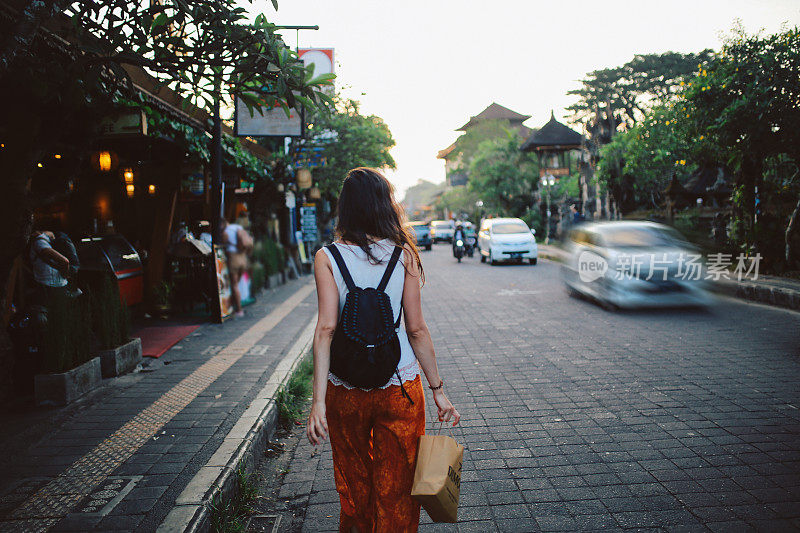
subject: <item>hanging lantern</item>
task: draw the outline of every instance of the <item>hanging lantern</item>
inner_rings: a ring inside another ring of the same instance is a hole
[[[130,168],[126,168],[123,172],[123,176],[124,180],[127,185],[133,184],[134,178],[134,173],[132,169]]]
[[[110,153],[111,152],[103,151],[98,153],[98,161],[99,167],[101,171],[107,172],[111,170],[112,159]]]
[[[109,172],[117,167],[118,161],[116,154],[106,150],[101,150],[92,154],[91,161],[92,166],[97,170],[103,172]]]
[[[296,176],[297,178],[297,186],[301,189],[306,189],[312,187],[312,178],[310,169],[304,167],[297,170]]]
[[[156,187],[154,184],[150,184],[148,187],[148,192],[150,195],[154,195],[156,191]]]
[[[126,193],[129,198],[133,197],[135,192],[135,188],[134,184],[130,183],[126,185]]]
[[[317,200],[321,198],[321,193],[320,189],[316,186],[309,188],[308,197],[311,199]]]

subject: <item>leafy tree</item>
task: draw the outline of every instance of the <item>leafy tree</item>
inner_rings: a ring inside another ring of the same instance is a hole
[[[691,140],[687,139],[684,124],[678,116],[679,112],[675,106],[653,108],[634,128],[614,136],[612,141],[601,148],[595,177],[604,189],[609,190],[617,202],[623,214],[642,208],[660,208],[664,202],[663,193],[674,174],[684,182],[698,166],[692,156]]]
[[[477,152],[480,144],[487,140],[500,139],[506,138],[511,129],[509,120],[483,120],[467,129],[465,133],[459,137],[455,142],[454,154],[458,154],[461,163],[459,171],[468,170],[470,163]]]
[[[534,201],[534,193],[537,189],[539,176],[538,163],[526,153],[519,150],[521,140],[517,134],[509,132],[504,138],[483,141],[478,147],[469,167],[470,178],[467,185],[470,191],[478,196],[484,203],[484,211],[500,215],[521,217],[530,209]]]
[[[724,44],[721,53],[715,56],[687,85],[681,110],[686,112],[687,134],[704,141],[698,146],[697,157],[721,160],[735,171],[736,189],[733,199],[737,211],[735,223],[744,229],[744,241],[764,253],[776,241],[784,241],[783,260],[789,264],[794,260],[793,241],[800,222],[800,183],[798,179],[798,164],[800,160],[800,134],[797,128],[800,117],[800,30],[796,27],[770,36],[747,35],[742,28],[736,28]],[[794,210],[783,208],[788,202]]]
[[[29,234],[30,215],[36,199],[27,187],[41,162],[56,165],[64,176],[76,175],[86,167],[97,120],[117,107],[116,98],[132,96],[129,72],[140,68],[199,107],[208,109],[230,101],[231,95],[240,95],[253,110],[266,103],[293,107],[297,102],[310,106],[327,104],[329,99],[319,88],[330,83],[329,77],[313,78],[263,15],[249,23],[246,11],[237,0],[165,0],[146,2],[131,0],[25,0],[15,19],[0,18],[0,94],[4,102],[11,102],[0,118],[0,167],[3,173],[4,196],[0,212],[0,224],[4,229],[0,250],[0,282],[4,287],[14,257],[20,253]],[[63,153],[66,146],[70,153],[59,163],[53,163],[53,153]],[[207,127],[219,136],[219,123]]]
[[[373,115],[362,115],[359,108],[359,103],[350,99],[338,99],[334,110],[317,113],[310,128],[310,140],[305,144],[322,148],[320,154],[325,163],[313,170],[314,179],[324,195],[333,202],[337,196],[348,171],[359,166],[382,168],[395,168],[395,162],[390,153],[395,142],[388,127],[381,118]]]
[[[15,109],[3,116],[0,126],[4,146],[3,159],[9,201],[14,205],[25,206],[25,183],[44,154],[52,153],[55,145],[91,139],[94,120],[109,110],[114,96],[127,85],[131,66],[142,67],[162,84],[168,86],[198,106],[210,109],[215,101],[230,101],[231,95],[239,95],[253,108],[276,102],[284,106],[324,104],[329,98],[318,87],[331,81],[328,75],[310,80],[310,73],[276,33],[276,29],[262,14],[252,22],[247,22],[247,12],[234,0],[203,0],[189,3],[176,0],[141,2],[130,0],[84,0],[78,3],[63,0],[29,1],[18,18],[2,27],[6,37],[0,49],[0,89],[6,101],[16,101]]]
[[[704,65],[711,59],[712,51],[707,49],[697,54],[685,54],[670,52],[659,54],[638,54],[630,61],[619,67],[602,69],[590,72],[581,82],[583,87],[567,92],[578,97],[578,101],[567,109],[573,112],[573,121],[585,123],[594,120],[599,112],[608,110],[612,114],[618,116],[627,127],[632,127],[641,120],[653,106],[663,105],[672,100],[681,91],[682,83],[693,76],[699,63]]]
[[[685,54],[670,52],[659,54],[638,54],[630,61],[619,67],[601,69],[588,73],[580,88],[569,92],[577,97],[577,102],[568,108],[573,114],[572,121],[583,125],[586,131],[586,148],[589,154],[590,171],[596,170],[601,157],[601,148],[610,143],[620,130],[634,128],[654,107],[665,106],[676,99],[687,79],[691,78],[697,65],[707,63],[711,56],[711,50],[705,50],[697,54]],[[610,191],[617,204],[631,205],[633,196],[630,178],[624,178],[621,174],[613,179],[617,186]]]

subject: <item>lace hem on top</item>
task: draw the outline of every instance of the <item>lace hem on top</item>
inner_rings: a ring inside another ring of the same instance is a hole
[[[393,374],[392,379],[383,386],[377,388],[379,389],[385,389],[392,385],[400,386],[401,384],[415,379],[420,373],[420,369],[417,361],[415,360],[411,363],[398,369],[401,380],[398,379],[397,374]],[[339,386],[343,386],[348,389],[353,389],[358,387],[353,386],[329,372],[328,379],[332,384]],[[373,390],[371,389],[359,389],[362,390]]]

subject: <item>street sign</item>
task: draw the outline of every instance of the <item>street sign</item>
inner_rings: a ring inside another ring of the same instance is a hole
[[[147,135],[147,120],[143,111],[135,111],[131,112],[126,112],[104,117],[99,120],[98,131],[99,135],[106,137]]]
[[[279,104],[272,107],[263,107],[259,110],[254,108],[252,116],[248,107],[239,97],[235,99],[235,132],[237,136],[262,137],[302,137],[304,130],[304,113],[293,108],[289,110],[289,116]]]
[[[559,168],[540,168],[540,177],[543,177],[548,174],[554,176],[566,176],[570,173],[568,168],[561,167]]]
[[[303,61],[305,66],[313,65],[314,69],[313,73],[313,77],[317,77],[323,74],[332,74],[335,72],[334,55],[334,48],[300,48],[297,53],[299,58]],[[333,85],[324,86],[322,90],[332,94],[335,90]]]
[[[318,238],[316,209],[316,205],[312,203],[308,203],[300,207],[300,227],[302,234],[302,240],[305,242],[315,242]]]

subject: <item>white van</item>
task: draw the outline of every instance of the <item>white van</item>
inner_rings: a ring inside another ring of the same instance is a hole
[[[488,262],[492,265],[502,261],[516,261],[521,262],[527,259],[533,266],[537,263],[538,255],[538,247],[534,237],[533,230],[529,229],[526,223],[518,218],[495,218],[484,220],[478,234],[478,245],[481,256],[481,262]]]

